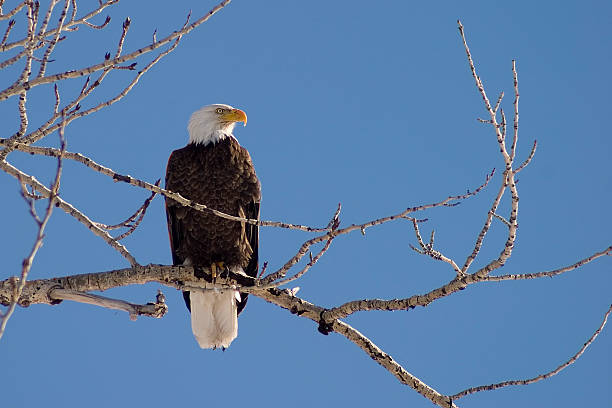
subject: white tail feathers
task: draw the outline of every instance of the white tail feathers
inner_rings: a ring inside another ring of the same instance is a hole
[[[240,300],[240,295],[238,291],[233,289],[218,290],[190,291],[191,319],[192,329],[193,333],[201,348],[215,348],[220,347],[227,348],[237,336],[238,332],[237,309],[237,300]]]

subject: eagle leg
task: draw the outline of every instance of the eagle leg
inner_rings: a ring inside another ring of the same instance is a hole
[[[212,279],[214,280],[218,276],[217,271],[217,269],[221,269],[221,270],[225,269],[225,265],[224,262],[220,261],[221,262],[214,262],[212,263],[210,268],[211,270]]]

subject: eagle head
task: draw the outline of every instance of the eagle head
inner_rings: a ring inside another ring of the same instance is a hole
[[[245,112],[224,104],[214,104],[205,106],[192,114],[188,123],[189,143],[200,144],[206,145],[210,143],[214,143],[227,137],[231,137],[236,122],[243,122],[245,127],[247,122],[247,117]]]

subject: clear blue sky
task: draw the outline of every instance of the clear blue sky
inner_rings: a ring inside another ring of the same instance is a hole
[[[150,181],[163,177],[169,152],[187,143],[186,123],[191,112],[208,103],[227,103],[246,110],[250,123],[234,133],[251,154],[263,186],[262,219],[324,225],[339,201],[343,203],[342,224],[356,223],[475,188],[493,167],[501,168],[493,133],[475,120],[486,115],[469,71],[455,21],[462,19],[481,76],[492,98],[502,89],[508,96],[503,107],[511,111],[511,59],[517,59],[521,92],[520,159],[526,156],[535,137],[540,143],[534,161],[520,176],[520,226],[514,254],[502,273],[537,272],[569,264],[612,244],[610,205],[612,198],[610,111],[612,48],[612,5],[608,2],[421,2],[235,1],[190,35],[119,104],[73,124],[66,130],[69,150],[81,152],[114,169]],[[254,297],[240,318],[239,337],[226,352],[200,350],[190,332],[189,317],[179,292],[163,287],[170,310],[165,318],[130,321],[125,313],[67,302],[55,307],[41,305],[15,311],[1,344],[0,388],[4,407],[16,408],[49,405],[66,407],[217,406],[228,403],[255,406],[395,406],[430,407],[431,403],[398,381],[340,335],[320,336],[315,325]],[[576,352],[599,324],[612,299],[612,261],[609,257],[555,279],[477,285],[423,308],[404,312],[373,312],[354,315],[347,321],[374,341],[412,373],[443,393],[454,393],[465,387],[536,375],[552,369]],[[317,266],[298,283],[302,298],[329,307],[354,299],[406,297],[436,288],[453,277],[452,269],[410,251],[409,244],[416,244],[410,224],[401,222],[338,239]],[[612,330],[609,326],[576,364],[549,380],[533,385],[477,394],[458,401],[464,407],[612,406]],[[114,7],[109,28],[102,33],[83,29],[59,47],[49,74],[95,62],[114,49],[123,19],[130,15],[133,24],[124,49],[128,52],[148,43],[155,27],[159,38],[181,26],[189,8],[199,17],[216,2],[124,2]],[[72,218],[56,210],[30,277],[39,278],[126,268],[124,259]],[[75,163],[66,163],[61,194],[96,221],[115,224],[136,209],[149,193],[116,183]],[[462,263],[471,249],[499,183],[498,174],[489,190],[457,207],[426,212],[425,234],[435,228],[438,248]],[[14,179],[0,173],[3,220],[1,277],[16,275],[36,233]],[[171,264],[162,199],[156,197],[140,229],[124,242],[141,263]],[[274,269],[294,253],[307,234],[285,230],[262,229],[259,256]],[[501,251],[506,227],[496,222],[475,267],[485,264]],[[160,284],[111,290],[105,294],[136,302],[151,302]],[[49,183],[54,160],[38,166],[29,156],[14,153],[8,159]],[[118,71],[85,107],[115,92],[132,74]],[[33,125],[47,116],[50,107],[29,97]],[[2,118],[15,117],[15,99],[0,108]],[[3,85],[13,80],[6,72],[0,76]],[[18,122],[13,122],[2,136],[10,135]],[[50,87],[37,95],[52,96]]]

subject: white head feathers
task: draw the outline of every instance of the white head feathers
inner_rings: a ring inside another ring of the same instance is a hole
[[[206,145],[210,143],[215,143],[228,137],[231,137],[236,122],[243,122],[246,127],[247,116],[243,111],[224,104],[212,104],[204,107],[192,114],[188,123],[189,143],[200,144]]]

